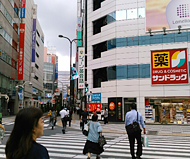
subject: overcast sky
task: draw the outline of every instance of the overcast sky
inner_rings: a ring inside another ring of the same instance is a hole
[[[57,51],[58,61],[58,70],[61,71],[69,71],[70,63],[70,44],[68,40],[63,38],[58,38],[58,35],[62,34],[63,35],[71,39],[71,40],[76,38],[77,15],[77,0],[34,0],[35,4],[37,4],[37,17],[40,23],[42,29],[44,33],[44,38],[45,42],[44,46],[52,46],[56,47]],[[73,57],[74,57],[72,61],[75,62],[76,50],[75,44],[74,41],[72,46],[73,52]]]

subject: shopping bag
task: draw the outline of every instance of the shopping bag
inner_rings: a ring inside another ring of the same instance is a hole
[[[144,135],[140,138],[142,138],[142,143],[144,147],[148,147],[149,146],[148,143],[148,137],[145,135]]]

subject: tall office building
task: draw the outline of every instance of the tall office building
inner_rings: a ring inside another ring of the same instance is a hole
[[[46,103],[52,101],[52,98],[56,88],[57,88],[58,74],[58,56],[56,56],[56,48],[54,47],[44,47],[44,66],[43,79],[44,91],[45,95],[45,99],[43,101]]]
[[[19,37],[19,30],[20,20],[18,12],[19,10],[19,1],[9,0],[0,0],[0,112],[4,115],[14,114],[14,108],[16,96],[16,91],[15,87],[17,83],[17,64]]]
[[[160,0],[155,1],[135,0],[95,0],[91,1],[86,1],[88,17],[87,24],[87,73],[87,81],[90,90],[94,93],[100,94],[101,100],[96,101],[109,108],[109,121],[124,121],[126,112],[130,110],[130,106],[133,102],[137,104],[137,110],[141,112],[146,122],[161,122],[163,107],[165,107],[166,113],[166,122],[178,124],[183,123],[185,124],[190,122],[189,116],[190,102],[189,67],[190,63],[188,58],[190,45],[190,31],[189,14],[190,6],[188,3],[183,5],[179,2],[167,0],[164,2]]]
[[[41,27],[37,17],[37,5],[33,3],[35,2],[33,0],[29,1],[27,1],[21,0],[20,9],[20,17],[21,17],[19,46],[18,67],[18,75],[19,85],[23,85],[24,83],[24,88],[23,90],[19,90],[20,92],[24,91],[23,101],[22,105],[20,100],[18,104],[20,108],[25,107],[35,106],[37,107],[39,106],[39,102],[41,99],[42,94],[43,96],[43,63],[40,62],[43,61],[44,57],[44,35]],[[19,111],[18,110],[15,106],[15,111]],[[32,86],[28,84],[31,82]]]
[[[70,84],[70,71],[60,71],[58,72],[59,76],[58,81],[58,86],[59,90],[62,90],[63,88],[63,92],[67,92],[67,88]]]

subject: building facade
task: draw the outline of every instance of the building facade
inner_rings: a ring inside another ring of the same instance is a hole
[[[171,13],[181,19],[176,22],[175,20],[172,21],[179,24],[171,27],[170,21],[173,17],[168,13],[173,11],[168,8],[165,14],[160,14],[165,20],[163,24],[157,19],[159,16],[151,17],[151,13],[155,13],[148,1],[142,0],[129,0],[125,1],[119,0],[95,0],[91,1],[87,1],[87,16],[88,14],[87,27],[87,82],[92,93],[101,93],[101,104],[109,108],[109,121],[124,121],[126,112],[130,110],[130,106],[133,102],[137,104],[137,110],[141,112],[146,122],[162,122],[163,112],[165,108],[165,119],[168,123],[183,124],[189,123],[190,101],[190,87],[188,79],[189,75],[189,58],[190,36],[189,23],[185,25],[179,23],[189,22],[185,18],[190,14],[180,10],[181,5],[177,3],[177,7],[173,5],[173,9],[177,13]],[[170,0],[162,4],[161,0],[157,3],[161,6],[169,6]],[[178,58],[184,59],[182,65],[173,65],[180,61]],[[157,22],[158,28],[153,25]],[[189,10],[189,5],[184,6]],[[159,70],[164,72],[159,74]],[[153,15],[159,15],[158,12]],[[167,57],[163,57],[167,53]],[[185,15],[181,16],[182,12]]]
[[[15,87],[17,84],[17,66],[18,48],[19,40],[18,42],[19,34],[19,28],[20,20],[18,12],[19,10],[19,1],[17,0],[8,0],[10,1],[4,0],[0,0],[0,53],[0,112],[4,115],[14,114],[14,108],[16,96],[16,91]]]
[[[19,102],[18,104],[20,108],[24,107],[39,106],[39,101],[40,101],[43,94],[43,63],[40,61],[43,61],[44,57],[44,34],[37,17],[37,5],[33,2],[35,1],[26,1],[26,4],[22,1],[21,0],[21,5],[20,12],[22,11],[22,6],[23,4],[25,8],[25,13],[21,18],[21,23],[25,25],[24,44],[24,51],[23,66],[23,71],[20,77],[20,72],[19,72],[22,67],[22,66],[19,65],[21,60],[20,59],[22,55],[21,52],[19,53],[18,64],[18,77],[19,85],[23,85],[24,83],[24,88],[23,90],[18,90],[18,92],[21,91],[20,92],[24,91],[23,102],[20,107],[21,100],[17,101]],[[15,111],[18,111],[18,108],[15,107]],[[21,46],[19,46],[19,50],[21,50]],[[28,84],[31,82],[32,86]],[[20,39],[20,44],[21,42],[21,37]]]

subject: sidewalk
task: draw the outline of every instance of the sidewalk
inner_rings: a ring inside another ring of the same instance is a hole
[[[166,124],[156,124],[152,123],[154,124],[146,124],[146,130],[148,135],[165,135],[182,136],[190,136],[190,126],[188,125],[184,125]],[[124,123],[125,122],[119,123],[113,122],[109,122],[109,124],[104,125],[103,121],[99,121],[102,127],[104,133],[115,133],[126,134]],[[79,117],[76,113],[74,114],[73,115],[73,119],[71,125],[71,127],[67,127],[77,130],[81,130],[80,127],[80,122]],[[3,117],[2,122],[3,124],[10,123],[15,121],[15,116],[11,116],[9,117]],[[62,127],[61,117],[59,115],[57,118],[57,125],[61,127]],[[43,115],[46,117],[47,117],[45,114]]]

